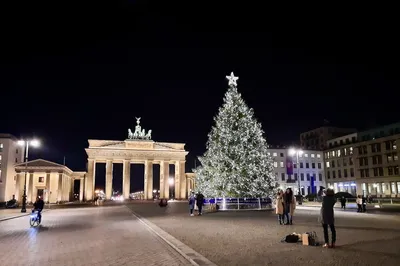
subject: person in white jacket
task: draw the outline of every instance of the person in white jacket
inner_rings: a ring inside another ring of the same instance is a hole
[[[358,208],[357,212],[362,212],[362,199],[361,195],[358,195],[356,201],[357,206]]]

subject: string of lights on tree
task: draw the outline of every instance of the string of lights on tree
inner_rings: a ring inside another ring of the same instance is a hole
[[[206,146],[206,152],[199,159],[201,166],[194,170],[196,174],[196,188],[207,197],[271,197],[277,185],[273,172],[273,161],[267,152],[268,145],[263,135],[262,125],[255,120],[253,110],[247,106],[237,89],[237,79],[232,72],[230,76],[227,76],[229,88],[224,97],[224,102],[217,115],[214,119],[215,124],[212,128],[208,136],[208,140]]]

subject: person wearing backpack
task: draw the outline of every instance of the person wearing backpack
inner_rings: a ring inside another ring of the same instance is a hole
[[[336,237],[336,232],[334,222],[334,206],[336,202],[336,200],[334,196],[334,191],[331,189],[327,189],[322,201],[322,206],[320,212],[320,221],[323,227],[325,244],[322,246],[325,248],[329,248],[327,247],[333,248],[335,247]],[[329,245],[328,224],[330,228],[332,235],[332,240],[331,245]]]

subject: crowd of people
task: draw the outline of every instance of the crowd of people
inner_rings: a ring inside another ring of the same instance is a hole
[[[320,212],[319,221],[323,227],[324,239],[324,243],[323,247],[329,247],[334,248],[336,240],[336,232],[334,220],[334,206],[336,202],[334,195],[334,191],[332,189],[328,189],[323,192],[322,199],[322,204]],[[276,196],[276,204],[275,209],[278,216],[278,221],[280,225],[293,225],[293,217],[296,206],[296,201],[291,188],[289,188],[284,192],[280,189],[279,189]],[[329,241],[328,227],[330,228],[332,236],[332,242]],[[342,203],[343,206],[343,200]]]

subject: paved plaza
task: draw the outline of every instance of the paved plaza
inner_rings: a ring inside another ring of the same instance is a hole
[[[129,209],[124,206],[115,206],[113,207],[81,208],[50,210],[43,214],[42,226],[35,228],[30,228],[27,216],[0,222],[0,265],[30,265],[86,265],[169,265],[192,265],[163,241],[132,215]]]
[[[75,208],[47,210],[43,215],[43,225],[38,228],[30,228],[27,216],[12,219],[0,222],[0,265],[190,265],[192,264],[166,242],[173,244],[182,252],[193,258],[202,255],[217,265],[277,265],[281,264],[332,265],[397,265],[400,258],[400,215],[372,213],[357,213],[352,210],[345,211],[335,210],[338,235],[337,249],[324,249],[320,247],[311,247],[294,244],[282,243],[281,239],[286,235],[294,232],[299,233],[315,230],[322,241],[322,230],[317,220],[319,209],[314,207],[298,207],[293,226],[279,226],[274,212],[268,211],[250,211],[207,213],[202,216],[189,217],[187,202],[173,202],[166,208],[161,208],[154,202],[149,203],[130,203],[118,206]],[[140,220],[132,215],[132,211],[144,219]],[[193,260],[200,265],[206,265],[199,260]]]
[[[400,258],[400,215],[369,213],[357,213],[353,210],[343,211],[335,209],[338,240],[336,249],[324,249],[320,247],[303,246],[298,244],[281,243],[281,239],[286,235],[294,232],[299,233],[310,231],[316,231],[320,240],[323,240],[322,228],[318,222],[319,208],[307,207],[298,208],[293,226],[278,226],[276,215],[272,211],[232,212],[221,212],[192,217],[188,215],[188,203],[170,203],[168,209],[160,208],[154,204],[129,204],[128,206],[136,212],[206,257],[217,265],[277,265],[281,264],[292,265],[397,265]]]

